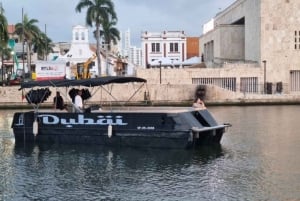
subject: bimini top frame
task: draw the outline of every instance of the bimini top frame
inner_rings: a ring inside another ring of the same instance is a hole
[[[86,79],[78,80],[50,80],[36,81],[32,81],[21,83],[20,91],[21,89],[24,94],[24,90],[30,88],[30,89],[44,87],[51,87],[58,88],[65,87],[67,88],[77,86],[90,87],[94,88],[95,87],[99,87],[103,89],[115,100],[118,100],[112,95],[110,90],[104,88],[105,85],[117,84],[132,83],[143,83],[126,102],[129,102],[132,97],[141,89],[144,84],[148,81],[142,78],[135,77],[115,76],[105,76],[107,77],[102,77]],[[47,94],[45,92],[45,94],[41,94],[37,95],[42,99],[36,103],[32,101],[28,94],[25,96],[28,102],[28,103],[32,104],[35,109],[38,109],[40,103],[44,102],[44,98]],[[97,92],[95,92],[90,96],[92,96]],[[66,94],[64,96],[68,98]],[[43,91],[39,91],[41,92],[43,93]],[[48,95],[47,97],[45,99],[47,99]]]
[[[100,86],[110,84],[119,84],[135,82],[142,82],[146,83],[147,82],[145,79],[136,77],[132,77],[114,76],[105,76],[107,77],[102,77],[86,79],[78,80],[51,80],[37,81],[33,81],[25,82],[21,83],[21,88],[18,90],[21,90],[25,88],[42,87],[61,87],[80,86],[84,86],[89,87]]]

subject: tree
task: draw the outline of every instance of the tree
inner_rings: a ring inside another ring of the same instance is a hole
[[[103,22],[102,26],[103,30],[100,31],[100,37],[102,37],[104,41],[104,43],[108,45],[108,50],[111,50],[111,48],[110,44],[113,43],[115,46],[120,39],[120,34],[119,30],[115,27],[113,27],[117,24],[116,20],[111,20],[105,19]],[[94,34],[95,36],[95,31]]]
[[[1,56],[3,60],[10,60],[12,56],[12,49],[6,46],[0,46],[0,50]]]
[[[39,35],[41,32],[36,23],[38,23],[38,20],[34,19],[29,19],[27,14],[25,14],[23,19],[23,23],[17,23],[15,26],[15,33],[20,36],[21,41],[26,41],[27,43],[27,59],[28,71],[31,72],[31,55],[32,43],[34,39],[34,38],[39,37]]]
[[[114,9],[114,5],[112,1],[113,0],[81,0],[78,4],[75,9],[77,12],[81,12],[82,8],[87,8],[86,19],[86,24],[92,28],[94,23],[95,24],[96,30],[96,44],[97,48],[96,53],[97,57],[98,71],[99,76],[101,76],[101,65],[100,54],[101,56],[100,49],[100,33],[101,25],[103,25],[104,21],[108,19],[112,19],[117,20],[117,16]]]
[[[0,37],[1,41],[0,42],[1,46],[7,46],[8,40],[9,38],[7,28],[8,25],[6,17],[4,15],[4,11],[1,5],[0,8]]]
[[[8,25],[6,17],[4,15],[4,8],[3,10],[2,5],[0,5],[0,46],[1,60],[2,64],[1,68],[2,82],[3,80],[3,73],[4,67],[3,62],[5,57],[9,57],[10,55],[10,53],[7,46],[9,37],[8,34],[7,27]]]
[[[53,52],[53,47],[54,47],[50,38],[48,38],[46,34],[42,32],[40,32],[38,37],[33,38],[32,44],[33,46],[33,50],[36,54],[37,53],[39,59],[43,59],[44,60],[49,53],[52,52]]]

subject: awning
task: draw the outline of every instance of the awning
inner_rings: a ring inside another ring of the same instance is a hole
[[[105,77],[101,77],[88,79],[76,80],[53,80],[33,81],[25,82],[21,83],[21,87],[19,90],[26,88],[41,87],[61,87],[78,86],[82,86],[91,87],[104,85],[116,83],[117,84],[129,83],[134,82],[148,82],[145,79],[136,77],[113,76],[107,76]]]
[[[183,67],[184,66],[188,66],[197,64],[201,63],[201,58],[196,56],[192,57],[182,62]]]
[[[162,58],[156,59],[154,60],[149,62],[149,65],[152,66],[174,66],[181,65],[181,62],[176,59],[172,59],[164,57],[160,57]]]

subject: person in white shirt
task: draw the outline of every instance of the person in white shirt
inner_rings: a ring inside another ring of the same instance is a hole
[[[82,97],[82,90],[81,91],[80,89],[75,97],[74,106],[75,104],[76,109],[79,109],[82,113],[84,109],[83,106],[83,101],[81,95]]]

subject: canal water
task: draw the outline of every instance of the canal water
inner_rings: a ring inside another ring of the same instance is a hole
[[[10,126],[14,110],[2,110],[0,114],[0,200],[8,201],[13,200],[21,201],[42,200],[133,200],[182,200],[197,201],[202,200],[233,201],[237,200],[278,201],[300,201],[300,106],[257,106],[227,107],[208,107],[219,123],[228,122],[233,125],[224,136],[221,142],[221,146],[205,147],[199,150],[174,150],[152,149],[118,148],[112,148],[97,146],[15,146]]]

